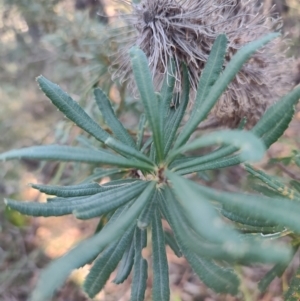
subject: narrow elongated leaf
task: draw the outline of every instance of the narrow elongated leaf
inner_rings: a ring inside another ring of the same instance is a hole
[[[94,234],[95,234],[101,231],[105,226],[108,222],[111,216],[111,214],[109,213],[105,215],[102,215],[100,219],[94,232]]]
[[[298,268],[295,275],[293,277],[290,284],[288,291],[285,293],[284,298],[285,301],[299,301],[300,297],[300,267],[298,267]]]
[[[164,231],[165,238],[165,242],[172,250],[177,257],[182,257],[182,253],[174,237],[170,232],[166,231]]]
[[[7,207],[11,209],[15,210],[23,214],[33,216],[42,216],[46,217],[53,216],[60,216],[65,215],[73,213],[72,212],[76,207],[77,206],[72,203],[64,203],[63,206],[60,202],[58,206],[54,206],[58,203],[53,204],[51,203],[38,203],[30,202],[18,201],[11,199],[5,199],[4,201]]]
[[[87,115],[77,102],[76,102],[66,93],[57,85],[53,83],[44,77],[40,76],[36,79],[41,89],[45,94],[58,109],[68,118],[88,133],[90,134],[103,143],[110,135],[100,127],[92,118]]]
[[[284,264],[282,263],[278,263],[269,271],[267,273],[260,281],[258,284],[258,287],[261,292],[265,292],[268,287],[273,280],[277,277],[280,278],[286,269],[288,265],[288,263]]]
[[[53,292],[61,286],[73,269],[79,268],[94,258],[110,243],[122,236],[139,215],[153,194],[156,183],[151,182],[128,210],[118,218],[118,222],[110,223],[99,233],[83,241],[64,256],[54,261],[43,271],[35,289],[32,294],[30,301],[36,301],[47,300],[52,297]]]
[[[100,150],[95,150],[76,147],[65,146],[59,145],[48,145],[44,146],[36,146],[13,150],[0,154],[0,160],[22,159],[21,158],[42,160],[53,161],[69,161],[89,163],[94,163],[114,165],[122,167],[128,167],[130,168],[135,167],[143,169],[150,169],[154,168],[148,163],[135,160],[132,160]]]
[[[264,135],[263,135],[262,139],[264,142],[266,146],[266,148],[268,148],[274,143],[283,135],[285,131],[288,127],[294,115],[295,110],[294,106],[292,109],[286,111],[281,118],[272,129],[271,129]]]
[[[145,112],[151,128],[153,133],[153,141],[156,149],[159,162],[163,160],[164,153],[163,146],[163,129],[159,112],[160,105],[155,94],[151,76],[146,56],[140,49],[136,48],[131,48],[130,53],[132,65],[133,72],[137,86],[138,87],[142,102],[145,108]]]
[[[179,206],[185,214],[189,224],[194,231],[207,242],[218,244],[221,249],[237,259],[240,259],[244,261],[250,259],[262,262],[268,262],[285,261],[289,259],[290,253],[290,249],[276,245],[269,244],[261,240],[256,242],[252,239],[242,240],[237,231],[236,231],[223,221],[210,204],[204,193],[199,193],[199,189],[193,188],[200,186],[190,181],[177,176],[167,171],[166,176],[172,181],[173,189],[178,197],[179,198],[173,200],[173,207]],[[176,205],[177,199],[180,204]]]
[[[254,52],[275,38],[280,35],[276,33],[271,33],[260,39],[249,43],[240,49],[232,58],[220,76],[216,81],[212,80],[212,85],[203,85],[208,88],[204,95],[204,101],[201,102],[194,111],[193,116],[195,116],[186,125],[183,129],[175,144],[176,147],[182,146],[188,139],[200,122],[204,120],[217,101],[230,83],[242,67],[245,62],[249,59]],[[214,64],[221,54],[224,56],[224,44],[222,36],[218,40],[218,44],[216,39],[216,43],[214,56],[211,59]],[[210,75],[215,79],[218,75],[220,71],[220,59],[213,69],[215,72]],[[209,83],[210,70],[208,68],[207,82]],[[199,84],[198,90],[201,91],[201,87]]]
[[[134,183],[142,182],[143,181],[136,178],[124,178],[122,179],[121,179],[110,181],[106,183],[101,185],[103,187],[106,189],[117,188],[125,187],[130,185]]]
[[[184,211],[188,217],[196,232],[201,236],[207,240],[211,242],[220,243],[226,242],[236,243],[239,241],[238,234],[233,228],[229,228],[222,220],[215,210],[207,200],[203,196],[196,193],[192,190],[190,185],[188,181],[183,178],[176,175],[166,170],[166,175],[171,182],[172,182],[172,186]]]
[[[92,175],[84,179],[81,183],[81,184],[88,183],[95,181],[96,181],[105,177],[121,173],[127,171],[122,169],[116,168],[109,169],[95,168]]]
[[[121,154],[127,156],[125,157],[133,158],[135,159],[149,164],[152,165],[152,170],[154,165],[152,161],[140,151],[136,150],[136,149],[126,145],[111,137],[109,137],[106,141],[105,139],[105,144],[112,149]]]
[[[147,149],[153,142],[153,138],[151,137],[149,137],[146,141],[141,149],[141,152],[144,153]]]
[[[222,147],[221,147],[216,150],[202,156],[195,158],[191,158],[189,157],[178,160],[175,160],[170,166],[171,170],[174,166],[174,170],[186,169],[202,164],[217,160],[218,159],[223,158],[237,151],[239,149],[233,146],[224,146]]]
[[[219,293],[229,293],[232,295],[236,295],[238,292],[237,288],[239,283],[237,277],[234,273],[230,268],[224,268],[219,266],[212,261],[206,258],[202,258],[189,251],[187,248],[182,247],[183,254],[191,266],[194,271],[198,276],[201,281],[216,292]]]
[[[155,208],[155,211],[153,215],[152,224],[152,238],[153,260],[153,282],[152,299],[154,300],[169,301],[170,295],[168,265],[165,246],[164,233],[162,228],[161,217],[158,208]]]
[[[162,197],[159,204],[161,211],[173,230],[175,235],[176,241],[179,245],[180,250],[180,245],[184,242],[178,243],[183,240],[187,247],[197,254],[208,257],[224,260],[231,260],[233,256],[227,256],[227,254],[222,250],[218,244],[209,243],[202,238],[195,234],[194,230],[190,227],[186,217],[182,213],[181,215],[182,209],[180,208],[178,209],[174,202],[174,196],[167,188],[164,194],[168,197]]]
[[[155,192],[153,199],[149,202],[147,207],[145,207],[138,219],[137,224],[137,226],[141,229],[145,229],[150,225],[152,218],[156,205],[155,206],[156,200],[156,194]]]
[[[144,132],[146,123],[146,118],[145,114],[142,114],[140,118],[138,129],[137,138],[136,146],[138,150],[140,150],[142,146],[144,136]]]
[[[122,236],[119,241],[116,242],[107,247],[95,261],[93,266],[85,281],[83,286],[84,290],[88,295],[91,298],[95,297],[96,294],[101,291],[109,278],[111,274],[115,269],[120,261],[125,250],[130,243],[132,239],[135,227],[134,223]]]
[[[175,164],[171,171],[176,171],[177,173],[178,174],[183,175],[196,172],[210,170],[219,169],[236,165],[240,164],[242,161],[240,155],[233,155],[233,156],[222,158],[202,164],[196,165],[186,168],[183,167],[179,170]]]
[[[90,219],[101,215],[109,212],[123,205],[139,195],[144,189],[147,184],[146,182],[142,183],[138,183],[135,185],[131,185],[127,188],[119,189],[117,193],[112,193],[104,197],[100,197],[92,201],[86,202],[80,206],[73,210],[73,214],[80,219]]]
[[[209,242],[201,237],[190,227],[190,223],[188,218],[182,214],[182,207],[176,206],[174,202],[175,198],[169,189],[165,189],[165,194],[166,196],[160,204],[162,211],[174,231],[177,242],[183,241],[187,248],[189,248],[192,252],[201,257],[223,260],[234,263],[238,262],[247,264],[252,261],[253,262],[271,263],[278,262],[287,262],[290,258],[290,250],[277,244],[271,244],[267,241],[262,239],[260,240],[254,240],[250,238],[244,239],[241,236],[237,246],[228,242],[224,244],[214,243]]]
[[[237,230],[238,230],[243,233],[258,233],[264,235],[274,234],[277,233],[281,232],[282,233],[289,230],[287,230],[281,226],[256,226],[241,224],[236,224],[235,226]]]
[[[172,109],[172,110],[176,111],[172,114],[172,116],[168,118],[165,129],[164,133],[165,141],[164,152],[165,156],[167,155],[174,141],[176,133],[179,127],[186,110],[189,99],[189,80],[187,67],[183,64],[182,76],[183,80],[182,81],[182,86],[183,84],[181,95],[181,100],[179,105],[177,109],[175,105]]]
[[[134,265],[132,285],[131,292],[131,301],[139,301],[144,300],[145,291],[147,286],[147,280],[148,274],[147,276],[148,265],[147,261],[143,258],[142,253],[142,249],[146,247],[147,243],[147,234],[146,230],[142,230],[136,227],[135,234],[135,250]]]
[[[251,188],[256,191],[263,194],[264,195],[270,197],[283,197],[279,192],[264,185],[262,185],[254,183],[254,184],[251,185]]]
[[[162,101],[161,104],[160,114],[161,118],[161,122],[164,128],[165,119],[166,119],[171,103],[173,97],[173,93],[176,79],[175,78],[175,63],[173,59],[171,59],[169,64],[168,66],[167,73],[165,76],[163,84],[160,92]]]
[[[105,196],[108,194],[113,193],[117,191],[117,189],[128,188],[130,184],[135,184],[143,182],[141,180],[133,179],[128,178],[130,179],[122,180],[118,180],[109,182],[103,185],[99,186],[98,191],[96,191],[96,187],[93,192],[93,194],[89,194],[81,196],[72,196],[70,195],[71,191],[70,189],[63,189],[58,193],[66,195],[64,198],[62,195],[57,197],[51,198],[47,198],[47,202],[52,202],[50,203],[57,202],[70,202],[78,204],[81,202],[77,202],[83,200],[89,202],[96,199],[89,196],[91,196],[97,194],[96,198],[100,197]],[[113,190],[112,192],[108,192],[109,190]],[[51,186],[54,187],[56,186]],[[68,187],[63,187],[66,188]],[[75,192],[77,191],[76,189]]]
[[[105,131],[92,119],[88,116],[80,106],[66,93],[57,85],[48,80],[41,75],[37,80],[41,88],[46,95],[59,110],[64,113],[67,118],[68,118],[88,133],[111,148],[120,153],[128,156],[132,156],[145,162],[151,163],[148,158],[134,148],[126,145],[114,139]]]
[[[293,181],[290,181],[290,185],[298,192],[300,193],[300,182],[295,180],[291,180]]]
[[[300,207],[300,203],[288,199],[276,198],[270,198],[263,196],[246,194],[222,192],[218,191],[199,185],[197,185],[190,181],[190,185],[193,186],[195,190],[212,200],[216,201],[223,205],[227,211],[246,217],[254,219],[263,220],[270,223],[274,223],[276,225],[289,228],[295,232],[300,233],[300,222],[299,217]]]
[[[61,197],[67,197],[86,196],[91,195],[105,190],[106,189],[96,183],[90,183],[88,184],[83,184],[67,186],[55,186],[47,185],[35,184],[31,184],[31,187],[49,195],[55,195]]]
[[[276,137],[275,133],[277,133],[278,138],[281,136],[288,126],[290,118],[293,115],[294,107],[300,98],[300,87],[297,87],[292,91],[276,103],[269,108],[268,109],[260,120],[251,131],[260,137],[264,137],[265,133],[271,135],[270,132],[274,134],[274,138],[272,140],[270,139],[269,143],[276,141]],[[284,122],[280,123],[281,120],[284,120]]]
[[[92,143],[89,138],[86,137],[82,135],[80,135],[75,138],[75,139],[81,146],[86,147],[92,149],[96,149],[98,148],[94,145]]]
[[[209,57],[205,67],[200,78],[195,102],[192,113],[188,121],[184,127],[177,140],[175,144],[176,147],[183,145],[188,139],[191,134],[202,120],[203,116],[201,112],[201,108],[203,106],[207,96],[218,78],[223,67],[224,57],[226,52],[227,44],[227,39],[225,35],[221,34],[217,38],[213,46]],[[205,115],[205,112],[202,111]]]
[[[95,99],[98,106],[106,123],[110,128],[117,138],[118,139],[122,142],[134,148],[136,148],[135,142],[134,141],[122,124],[118,119],[115,114],[111,105],[110,101],[107,96],[101,89],[97,88],[94,91]]]
[[[203,258],[199,257],[191,251],[190,246],[194,246],[195,242],[197,244],[198,240],[194,239],[192,243],[188,244],[188,240],[187,237],[180,234],[183,228],[181,227],[185,224],[178,224],[178,216],[180,221],[180,215],[173,215],[173,210],[176,206],[172,203],[173,199],[171,194],[166,194],[167,198],[163,198],[159,204],[161,207],[167,219],[171,226],[175,231],[176,241],[178,242],[180,249],[190,264],[193,269],[202,281],[209,287],[220,293],[230,293],[234,295],[237,294],[239,285],[239,279],[235,274],[232,269],[228,269],[222,268],[218,266],[208,259],[204,260]],[[198,245],[195,249],[202,251],[203,247],[201,243],[199,248]],[[216,246],[211,250],[215,253],[218,251]],[[186,234],[190,233],[192,231],[188,231]]]
[[[214,132],[206,136],[196,139],[190,143],[183,146],[178,149],[173,150],[169,155],[168,160],[169,162],[175,158],[178,154],[198,149],[204,147],[219,144],[231,145],[236,148],[240,148],[240,156],[242,161],[256,161],[260,160],[263,156],[265,151],[265,147],[262,141],[251,133],[250,132],[235,130],[225,130],[221,131]]]
[[[128,277],[132,269],[134,262],[134,256],[135,252],[134,245],[134,241],[132,241],[130,245],[128,245],[126,250],[123,255],[120,265],[118,268],[117,276],[116,277],[113,281],[114,283],[119,284],[124,282]]]
[[[19,211],[21,213],[33,216],[42,216],[46,217],[51,216],[59,216],[69,214],[73,212],[76,209],[82,208],[86,210],[90,208],[95,208],[98,204],[104,203],[104,208],[107,201],[109,205],[105,206],[107,207],[115,205],[115,203],[110,204],[110,200],[119,201],[118,198],[121,197],[121,201],[125,200],[124,199],[124,195],[132,196],[132,194],[139,193],[143,190],[146,184],[145,182],[138,181],[129,185],[124,185],[116,187],[113,189],[107,189],[99,193],[89,196],[83,197],[57,198],[51,199],[46,203],[26,202],[22,202],[9,199],[5,200],[5,202],[9,208]]]
[[[227,207],[225,206],[224,205],[221,211],[222,215],[230,220],[235,222],[241,224],[249,226],[258,227],[274,227],[277,225],[273,222],[265,219],[258,218],[254,218],[251,216],[240,213],[233,212],[229,210],[226,210]]]
[[[272,177],[263,172],[263,171],[255,169],[250,165],[249,164],[245,164],[245,168],[250,174],[259,179],[283,196],[292,200],[300,201],[300,193],[292,189],[285,185],[286,184],[281,183]]]

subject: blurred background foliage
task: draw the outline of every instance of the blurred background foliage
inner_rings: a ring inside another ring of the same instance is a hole
[[[87,112],[102,123],[102,118],[93,105],[91,89],[98,85],[107,92],[115,104],[116,112],[130,130],[135,131],[137,116],[140,112],[139,104],[127,93],[125,84],[112,82],[108,70],[111,60],[110,55],[117,51],[117,45],[113,40],[113,36],[122,35],[122,31],[115,29],[118,19],[112,17],[118,7],[116,1],[101,0],[0,0],[0,151],[32,145],[58,143],[71,144],[78,143],[85,144],[89,142],[76,127],[63,119],[38,89],[35,80],[38,75],[43,74],[52,81],[58,83],[86,108]],[[76,221],[70,217],[44,219],[40,218],[30,219],[5,209],[3,202],[0,202],[0,301],[25,301],[36,280],[39,271],[50,259],[61,255],[77,241],[92,233],[94,225]],[[41,200],[41,196],[27,186],[29,182],[49,183],[65,185],[79,180],[92,171],[86,167],[68,163],[58,165],[54,163],[40,164],[34,161],[26,160],[19,162],[10,162],[0,167],[0,196],[10,196],[17,199]],[[282,139],[271,148],[261,166],[275,177],[279,177],[287,182],[300,181],[299,167],[300,131],[300,114],[298,109],[294,121]],[[201,285],[184,260],[178,259],[170,253],[168,257],[170,264],[172,300],[238,300],[227,296],[217,296]],[[296,0],[261,0],[267,9],[276,4],[276,12],[282,15],[284,22],[283,31],[291,41],[288,55],[300,58],[300,2]],[[295,269],[294,265],[282,280],[276,280],[265,295],[261,296],[255,288],[255,282],[267,271],[262,268],[244,268],[241,272],[245,280],[245,295],[257,296],[257,300],[281,300],[282,293],[286,288],[290,272]],[[200,175],[200,180],[214,187],[236,192],[240,187],[251,189],[243,168],[233,168]],[[81,301],[90,300],[77,290],[86,272],[83,268],[80,273],[74,273],[71,281],[55,296],[55,301],[77,300]],[[127,300],[129,285],[125,283],[123,291],[116,292],[114,285],[109,285],[95,300]],[[298,60],[298,80],[300,84],[300,61]]]

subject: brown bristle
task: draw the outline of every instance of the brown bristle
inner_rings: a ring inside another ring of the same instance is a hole
[[[128,15],[128,22],[135,30],[128,43],[122,47],[118,57],[114,63],[120,67],[113,73],[113,78],[118,78],[122,81],[129,80],[130,86],[134,89],[130,60],[128,54],[129,48],[136,45],[146,53],[156,89],[160,89],[163,77],[166,73],[169,60],[173,58],[176,64],[175,76],[177,80],[176,89],[180,92],[181,82],[181,75],[180,66],[183,61],[188,68],[191,87],[195,92],[200,77],[216,37],[222,33],[226,34],[229,42],[225,60],[224,68],[235,53],[244,45],[261,37],[274,30],[281,22],[280,18],[271,19],[263,15],[262,8],[258,6],[256,0],[240,1],[226,0],[143,0],[138,4],[132,4],[132,14]],[[250,60],[246,63],[213,109],[212,114],[221,124],[231,127],[235,127],[243,117],[247,117],[247,127],[253,126],[259,119],[268,107],[291,89],[294,80],[292,72],[293,66],[293,59],[287,59],[282,49],[282,39],[278,38],[255,53]]]

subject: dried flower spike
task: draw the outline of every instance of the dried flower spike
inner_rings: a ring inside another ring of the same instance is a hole
[[[176,63],[175,75],[177,80],[177,88],[180,92],[181,73],[179,69],[182,61],[188,66],[191,86],[195,92],[202,71],[204,67],[215,39],[220,33],[225,33],[229,40],[225,63],[229,62],[232,56],[244,45],[263,36],[269,32],[276,30],[281,22],[280,18],[271,19],[263,15],[262,10],[255,0],[242,1],[228,0],[142,0],[138,5],[126,0],[119,0],[132,7],[132,13],[123,17],[133,29],[128,34],[125,41],[121,41],[121,49],[114,63],[118,68],[113,75],[114,79],[118,78],[122,81],[128,80],[131,85],[133,84],[130,62],[128,55],[129,48],[135,45],[142,49],[147,55],[155,86],[159,89],[164,75],[167,71],[167,65],[170,58],[174,59]],[[220,99],[212,112],[211,118],[216,119],[219,123],[233,128],[246,116],[248,128],[253,126],[269,106],[291,89],[293,82],[292,66],[293,60],[287,59],[281,49],[281,39],[276,39],[254,55],[245,65]]]

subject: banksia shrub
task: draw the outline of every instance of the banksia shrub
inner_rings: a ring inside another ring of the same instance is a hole
[[[168,71],[175,75],[177,90],[181,91],[182,74],[181,63],[185,63],[188,69],[189,78],[192,90],[196,91],[199,79],[203,71],[213,44],[217,36],[221,33],[227,34],[228,45],[223,66],[225,68],[235,53],[243,46],[280,27],[281,18],[270,19],[263,15],[262,10],[257,4],[257,0],[244,1],[226,0],[188,0],[184,1],[174,0],[142,0],[137,4],[124,1],[131,5],[131,14],[123,16],[132,29],[129,33],[130,37],[126,36],[127,42],[121,40],[121,50],[115,62],[120,68],[114,72],[114,77],[123,80],[130,79],[133,84],[133,75],[127,51],[133,46],[137,46],[144,51],[148,59],[155,86],[160,89],[163,77],[167,72],[168,61],[171,57],[175,63],[174,70]],[[268,107],[291,89],[293,82],[293,59],[287,59],[282,51],[282,40],[278,38],[267,45],[254,54],[243,66],[221,97],[211,113],[210,120],[215,120],[221,125],[236,127],[243,118],[247,118],[247,128],[252,127],[259,119]]]
[[[118,268],[114,283],[122,283],[133,270],[131,301],[143,301],[146,287],[148,264],[141,251],[147,244],[147,233],[152,230],[153,277],[152,300],[168,301],[170,297],[167,260],[165,243],[169,244],[177,256],[184,256],[200,279],[217,293],[239,294],[240,281],[233,268],[236,264],[267,263],[286,265],[292,259],[295,245],[282,244],[260,234],[300,235],[300,203],[289,199],[251,194],[221,192],[197,183],[193,178],[187,179],[183,175],[192,175],[200,171],[222,168],[261,159],[265,150],[280,137],[288,126],[294,112],[294,107],[300,96],[300,88],[295,89],[269,108],[263,117],[251,131],[239,130],[226,130],[213,132],[188,142],[199,123],[203,121],[242,66],[253,53],[279,35],[271,34],[240,48],[223,70],[228,40],[225,35],[220,35],[215,42],[200,78],[192,112],[184,127],[179,128],[189,102],[190,86],[188,67],[181,62],[182,81],[181,100],[176,107],[170,105],[178,95],[175,89],[176,78],[169,72],[165,77],[160,91],[156,94],[151,78],[147,57],[139,48],[130,49],[132,69],[145,112],[141,117],[136,139],[132,137],[116,117],[109,100],[100,88],[95,89],[96,102],[112,135],[107,132],[91,119],[77,103],[57,85],[41,76],[38,80],[40,88],[58,109],[68,118],[93,137],[100,141],[102,146],[98,149],[59,145],[36,146],[7,152],[0,155],[1,160],[28,158],[46,160],[82,162],[102,166],[102,170],[96,172],[83,183],[64,187],[33,184],[34,189],[56,197],[47,199],[47,203],[22,202],[10,199],[5,200],[7,206],[24,214],[35,216],[58,216],[72,214],[79,219],[85,220],[98,217],[100,221],[94,235],[82,241],[62,257],[52,262],[43,272],[31,297],[31,301],[46,301],[60,287],[72,271],[90,263],[92,267],[83,285],[85,292],[92,298],[102,289],[113,271]],[[199,157],[189,153],[208,146],[218,146],[212,151]],[[102,186],[91,180],[114,174],[114,180]],[[174,233],[165,232],[162,225],[162,219],[169,224]],[[151,136],[144,140],[144,131],[148,124]],[[177,64],[171,59],[167,64],[170,71]]]

